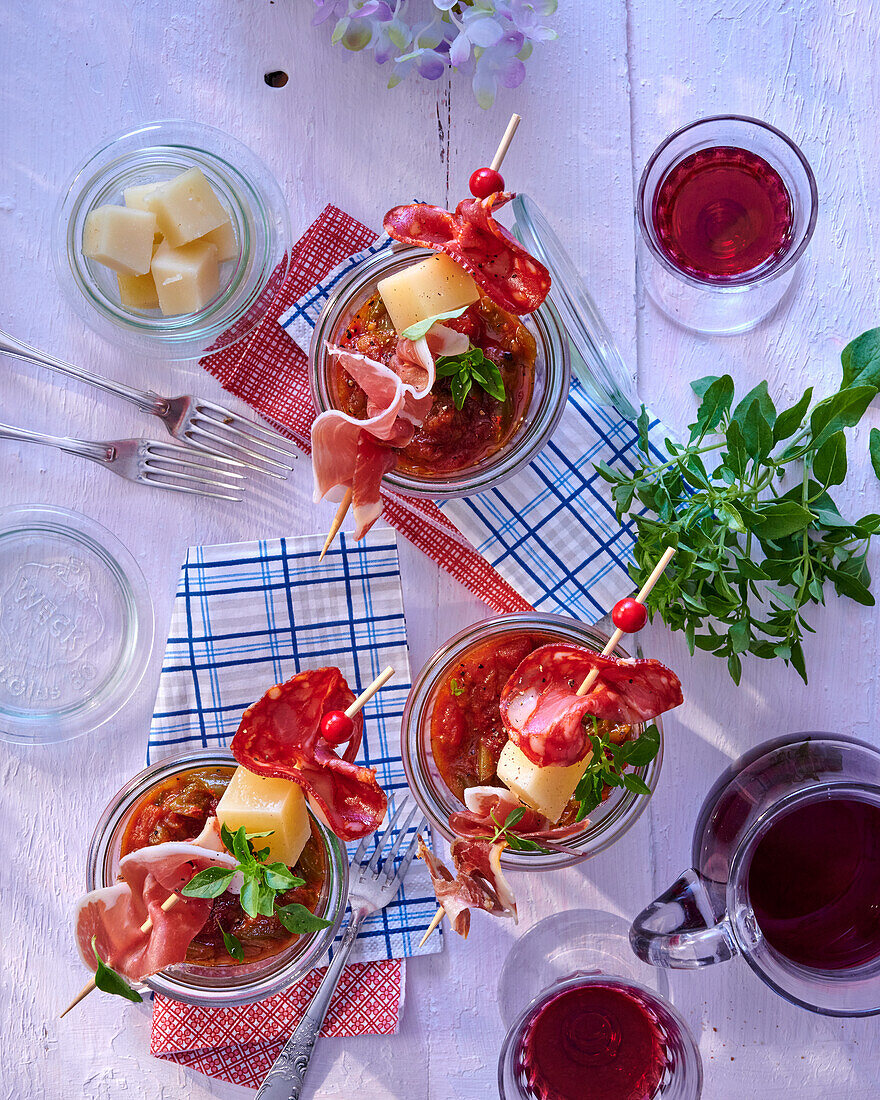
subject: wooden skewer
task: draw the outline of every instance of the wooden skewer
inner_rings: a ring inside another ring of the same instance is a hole
[[[646,598],[664,572],[675,552],[675,548],[668,547],[640,590],[635,598],[639,603],[643,603]],[[440,924],[445,913],[443,908],[439,907],[426,932],[418,946],[422,947],[436,927]],[[603,657],[611,654],[619,643],[624,633],[618,627],[609,639],[602,652]],[[583,681],[576,694],[581,697],[587,693],[599,674],[598,668],[594,668]]]
[[[395,669],[391,666],[387,666],[348,707],[344,713],[352,719],[363,707],[395,674]],[[58,1019],[62,1018],[96,988],[95,980],[93,976],[60,1015]],[[169,896],[161,906],[162,910],[166,912],[173,908],[177,903],[186,899],[175,893]],[[140,931],[145,934],[150,932],[153,925],[150,917],[141,926]]]
[[[490,165],[490,168],[495,171],[499,171],[505,157],[518,127],[521,121],[521,116],[514,113],[510,120]]]
[[[668,547],[649,576],[635,598],[637,602],[643,603],[665,570],[675,552],[675,547]],[[610,655],[618,645],[624,633],[621,629],[617,628],[609,639],[602,652],[603,657]],[[581,696],[587,694],[599,674],[599,668],[593,668],[578,689],[576,695]]]
[[[338,508],[319,557],[318,561],[321,562],[326,554],[343,523],[352,501],[353,491],[350,487],[346,492]]]

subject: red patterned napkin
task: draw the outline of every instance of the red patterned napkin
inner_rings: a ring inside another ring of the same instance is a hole
[[[326,968],[312,970],[300,983],[284,992],[254,1004],[222,1009],[207,1009],[189,1006],[155,995],[150,1053],[232,1083],[257,1089],[289,1036],[303,1015]],[[398,1027],[403,1001],[405,966],[404,960],[383,960],[378,962],[349,964],[344,970],[320,1035],[344,1037],[365,1034],[394,1034]]]
[[[240,397],[296,442],[306,453],[310,453],[310,429],[315,413],[309,390],[306,357],[278,323],[278,319],[289,307],[325,277],[336,266],[377,239],[375,233],[334,206],[328,205],[292,250],[290,270],[272,308],[251,334],[231,347],[202,359],[201,363],[230,392]],[[386,519],[404,536],[498,612],[530,611],[530,605],[468,543],[432,502],[384,494]]]

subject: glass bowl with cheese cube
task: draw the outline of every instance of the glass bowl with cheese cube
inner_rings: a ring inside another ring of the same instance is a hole
[[[412,340],[417,358],[420,342],[434,359],[436,378],[430,392],[430,410],[421,418],[411,439],[398,447],[392,443],[395,467],[385,474],[383,483],[404,494],[434,499],[470,495],[499,483],[531,461],[546,444],[564,409],[570,381],[569,346],[558,313],[549,300],[529,314],[516,315],[499,306],[449,255],[420,247],[395,245],[370,255],[340,279],[328,299],[314,329],[308,360],[312,393],[318,414],[336,411],[358,420],[367,419],[369,399],[347,368],[344,351],[400,372],[401,341]],[[313,437],[313,450],[321,444]]]
[[[509,738],[501,714],[502,691],[528,655],[555,642],[601,653],[608,638],[596,629],[561,615],[534,612],[490,618],[461,631],[436,652],[414,679],[402,719],[403,759],[409,785],[428,820],[451,842],[456,836],[488,834],[478,823],[489,803],[489,833],[499,832],[512,812],[515,823],[498,837],[508,842],[501,864],[510,869],[547,870],[567,866],[592,857],[616,842],[640,817],[658,780],[662,761],[662,727],[659,718],[638,726],[598,721],[590,731],[605,745],[641,744],[634,761],[648,758],[646,763],[623,769],[629,784],[609,785],[604,769],[595,769],[596,780],[583,809],[578,799],[593,774],[591,752],[572,766],[537,766]]]
[[[56,273],[79,315],[101,334],[137,352],[173,359],[195,358],[207,348],[221,350],[247,335],[273,305],[288,270],[291,233],[286,202],[269,170],[245,145],[216,129],[198,124],[172,121],[152,123],[108,140],[88,157],[64,191],[56,213],[53,249]]]
[[[222,838],[243,829],[263,862],[289,867],[294,885],[276,895],[272,914],[249,915],[244,909],[241,877],[211,901],[210,916],[186,948],[186,961],[143,979],[147,988],[185,1003],[209,1006],[230,1006],[262,999],[293,984],[319,963],[335,937],[347,905],[347,860],[340,840],[310,811],[299,786],[287,780],[261,777],[238,765],[228,750],[209,749],[182,753],[151,765],[128,782],[108,804],[93,834],[87,864],[87,891],[113,886],[118,881],[120,858],[151,846],[159,857],[161,845],[190,842],[214,851],[226,851]],[[184,897],[165,914],[170,925],[163,934],[173,936],[175,914],[188,903]]]

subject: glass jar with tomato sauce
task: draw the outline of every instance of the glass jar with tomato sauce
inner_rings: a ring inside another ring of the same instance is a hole
[[[483,299],[460,319],[448,323],[467,333],[498,366],[504,380],[507,397],[501,405],[476,386],[459,412],[448,395],[449,381],[439,380],[434,389],[435,403],[421,430],[401,455],[397,468],[384,477],[385,484],[405,495],[435,499],[469,496],[502,482],[534,459],[548,441],[565,407],[570,381],[569,347],[559,315],[548,300],[534,313],[518,318],[505,317],[489,300]],[[364,412],[358,412],[356,395],[347,394],[338,367],[327,351],[327,344],[350,346],[354,351],[352,324],[361,324],[365,316],[364,308],[377,292],[377,282],[433,254],[429,249],[396,246],[370,256],[340,280],[327,302],[314,329],[309,354],[309,370],[313,399],[319,413],[336,408],[362,419]],[[372,357],[382,359],[381,346],[366,351]]]
[[[447,819],[462,808],[462,788],[493,783],[493,771],[505,739],[496,703],[517,662],[540,645],[562,642],[601,651],[609,638],[601,631],[564,616],[533,612],[486,619],[458,633],[434,654],[416,676],[404,708],[401,735],[404,766],[410,788],[429,821],[449,840],[455,839]],[[629,830],[644,810],[650,797],[614,787],[600,805],[590,813],[582,832],[563,840],[570,852],[504,851],[501,864],[509,869],[548,870],[572,865],[602,852]],[[634,770],[653,792],[661,769],[663,738],[661,720],[655,717],[652,721],[660,732],[660,750],[650,764]],[[638,737],[642,727],[635,726],[623,736]],[[619,646],[615,653],[622,657],[630,656]]]
[[[245,947],[245,962],[224,962],[219,933],[207,925],[192,942],[187,961],[145,979],[143,984],[153,991],[186,1003],[214,1007],[238,1005],[265,998],[295,983],[320,962],[336,935],[347,905],[347,861],[340,841],[309,811],[312,834],[295,872],[307,880],[300,896],[285,899],[306,904],[316,915],[331,922],[329,927],[293,938],[268,925],[267,919],[253,921],[236,911],[237,902],[232,895],[217,900],[227,908],[220,923],[241,922],[233,929]],[[228,750],[201,750],[168,757],[137,774],[115,795],[102,814],[92,838],[87,863],[87,891],[112,885],[117,881],[119,860],[124,854],[149,844],[190,839],[198,834],[237,764]]]

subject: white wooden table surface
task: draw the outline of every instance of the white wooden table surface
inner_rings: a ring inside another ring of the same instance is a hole
[[[875,65],[877,4],[842,0],[562,0],[559,42],[535,52],[524,87],[501,94],[493,112],[479,110],[464,79],[408,83],[391,93],[373,60],[330,47],[328,27],[312,30],[310,0],[126,0],[104,5],[3,0],[0,10],[0,243],[0,324],[30,342],[137,385],[226,399],[197,364],[167,365],[122,354],[90,332],[64,304],[53,275],[49,244],[52,212],[60,187],[82,155],[106,135],[148,120],[174,116],[208,122],[238,136],[266,160],[285,190],[297,234],[330,199],[373,226],[389,206],[417,195],[444,204],[464,195],[470,170],[486,161],[512,109],[525,118],[504,170],[512,186],[536,194],[580,266],[638,378],[643,396],[668,423],[681,428],[691,412],[686,382],[709,372],[730,371],[744,389],[767,377],[772,392],[790,398],[809,382],[826,393],[836,384],[839,350],[852,336],[880,322],[877,270],[880,75]],[[178,568],[187,545],[325,530],[332,509],[312,506],[309,462],[302,460],[284,493],[227,509],[125,484],[82,461],[3,441],[0,445],[0,503],[59,503],[81,510],[114,530],[138,559],[154,595],[158,643],[142,687],[123,713],[98,734],[67,745],[27,751],[0,744],[0,931],[4,1097],[233,1098],[247,1093],[148,1056],[148,1012],[96,995],[60,1024],[56,1012],[84,979],[68,926],[71,900],[80,892],[88,837],[106,800],[140,765]],[[612,851],[576,870],[516,881],[523,917],[519,930],[477,918],[470,939],[409,965],[405,1015],[399,1036],[319,1043],[310,1085],[322,1097],[482,1099],[495,1095],[495,1067],[503,1031],[493,995],[499,969],[515,934],[560,908],[590,906],[632,916],[686,865],[693,819],[708,785],[729,759],[767,736],[798,729],[840,729],[880,743],[877,678],[878,614],[832,596],[807,649],[810,687],[781,665],[749,664],[738,691],[714,657],[688,658],[683,641],[656,627],[645,641],[681,674],[688,703],[667,721],[666,760],[660,788],[643,820]],[[670,130],[699,116],[725,110],[766,118],[799,140],[816,172],[822,204],[803,289],[789,311],[745,337],[702,339],[676,329],[645,301],[634,272],[633,188],[647,155]],[[867,1100],[880,1094],[878,1022],[842,1022],[797,1011],[772,994],[741,963],[672,976],[673,995],[699,1039],[709,1100],[741,1097]],[[151,425],[133,409],[6,359],[0,374],[0,418],[42,430],[101,438],[151,433]],[[401,557],[414,668],[454,631],[486,614],[477,600],[404,542]],[[855,443],[848,497],[856,509],[877,511],[878,485],[868,471],[866,423]],[[262,75],[278,68],[291,74],[285,89],[268,88]]]

